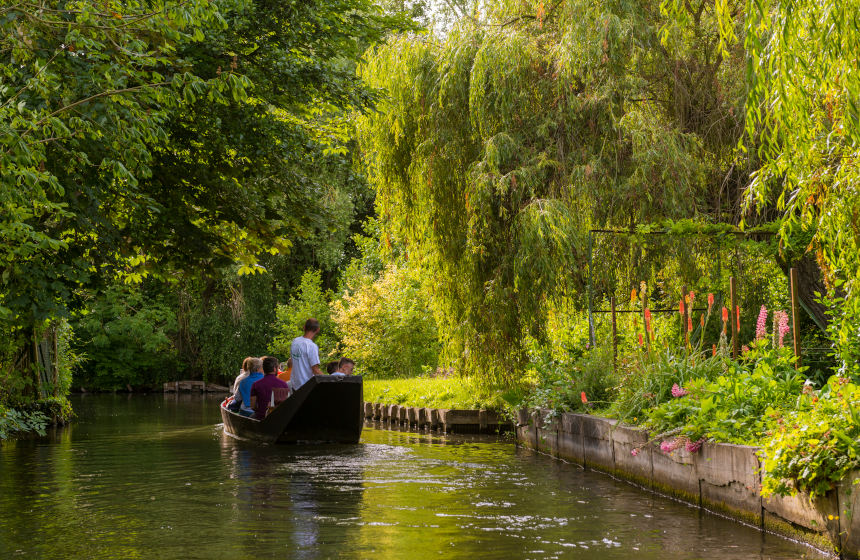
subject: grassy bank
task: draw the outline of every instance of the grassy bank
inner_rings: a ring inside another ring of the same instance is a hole
[[[384,380],[370,379],[364,380],[364,401],[411,406],[456,409],[489,409],[500,410],[511,396],[500,391],[489,388],[472,378],[456,378],[429,377],[425,378],[391,379]]]

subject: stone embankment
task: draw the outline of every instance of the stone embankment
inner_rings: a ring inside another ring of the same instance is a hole
[[[826,497],[812,500],[808,495],[761,497],[760,466],[755,447],[726,444],[704,443],[699,451],[692,453],[681,447],[670,453],[661,452],[659,442],[650,442],[647,431],[622,425],[613,420],[590,415],[566,413],[547,421],[548,411],[523,411],[518,414],[516,433],[518,444],[586,467],[616,475],[647,488],[781,535],[800,540],[843,558],[860,559],[860,516],[855,517],[854,511],[860,512],[860,471],[856,472]]]
[[[490,434],[513,430],[513,424],[492,411],[482,410],[470,410],[442,409],[419,407],[411,407],[378,403],[364,402],[364,415],[366,420],[377,421],[389,427],[396,426],[419,430],[423,429],[432,430],[448,433]]]

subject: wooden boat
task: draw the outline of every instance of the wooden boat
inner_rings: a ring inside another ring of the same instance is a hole
[[[234,437],[268,443],[328,442],[347,443],[358,443],[364,423],[363,404],[363,385],[361,376],[344,376],[323,375],[312,377],[288,398],[279,404],[261,421],[229,411],[222,401],[221,412],[225,432]]]

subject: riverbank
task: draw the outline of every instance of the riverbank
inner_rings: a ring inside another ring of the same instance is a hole
[[[705,442],[697,449],[678,448],[670,451],[651,441],[647,431],[623,425],[614,420],[590,415],[565,413],[548,419],[547,411],[521,410],[517,418],[516,438],[519,445],[592,469],[616,475],[650,490],[669,495],[690,504],[714,511],[758,528],[805,542],[842,558],[860,559],[860,515],[860,496],[852,490],[860,481],[860,473],[854,472],[826,496],[814,499],[804,492],[798,492],[795,496],[761,495],[761,475],[757,447]]]
[[[470,377],[444,377],[443,376],[389,379],[364,379],[364,400],[373,403],[414,407],[426,407],[444,409],[482,409],[500,411],[505,408],[507,395],[502,391],[488,388],[486,384]]]

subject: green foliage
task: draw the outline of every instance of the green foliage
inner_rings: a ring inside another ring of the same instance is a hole
[[[49,419],[45,414],[39,411],[24,412],[11,408],[7,408],[0,404],[0,441],[4,440],[16,435],[31,432],[44,436]]]
[[[736,78],[743,57],[719,54],[718,21],[706,3],[696,16],[700,32],[680,37],[667,47],[656,48],[661,17],[655,4],[572,1],[547,8],[541,2],[487,4],[478,24],[464,18],[443,39],[402,37],[370,52],[360,71],[371,86],[384,88],[387,94],[380,111],[358,119],[358,137],[370,183],[375,190],[383,237],[401,245],[436,284],[431,303],[443,338],[443,363],[499,382],[513,382],[527,361],[523,333],[532,332],[540,340],[553,304],[582,292],[586,281],[586,233],[592,226],[629,226],[668,218],[688,218],[726,206],[721,198],[727,174],[747,164],[733,159],[735,143],[741,132],[739,102],[743,93]]]
[[[269,347],[271,352],[283,360],[289,357],[291,342],[295,337],[302,336],[305,322],[310,318],[316,318],[320,323],[321,331],[314,339],[320,350],[320,359],[324,362],[328,359],[337,359],[340,340],[330,310],[329,303],[332,298],[332,292],[323,290],[320,270],[309,269],[304,272],[300,283],[293,296],[287,304],[278,304],[276,310],[277,319],[273,327],[274,337]]]
[[[788,411],[774,419],[772,432],[764,442],[760,454],[762,461],[762,494],[766,496],[774,493],[785,495],[799,490],[807,492],[812,496],[821,496],[829,492],[852,470],[860,466],[860,414],[860,387],[843,378],[834,375],[822,391],[809,397],[811,405]]]
[[[336,325],[342,341],[342,354],[356,360],[357,371],[367,376],[380,378],[411,377],[437,370],[440,347],[435,321],[427,305],[426,289],[422,287],[417,271],[406,266],[391,266],[381,272],[376,280],[366,275],[355,275],[347,286],[347,292],[332,303],[332,319]]]
[[[681,427],[681,433],[693,442],[704,438],[721,442],[755,445],[763,440],[779,414],[805,404],[801,396],[803,381],[800,373],[793,367],[791,355],[787,348],[772,350],[761,344],[745,356],[745,362],[729,364],[725,375],[721,375],[714,380],[693,379],[680,387],[690,394],[665,401],[648,412],[647,426],[658,432],[669,432]]]
[[[272,287],[272,278],[267,274],[237,277],[234,273],[212,287],[212,292],[209,302],[204,299],[196,301],[196,305],[188,310],[187,325],[189,347],[186,358],[188,362],[179,366],[190,365],[192,374],[204,380],[225,383],[233,381],[245,356],[265,356],[274,334],[275,322],[275,303]],[[178,373],[170,372],[173,377]]]
[[[705,357],[681,351],[672,351],[668,349],[662,349],[643,352],[621,361],[619,368],[621,372],[617,398],[610,408],[610,415],[627,422],[638,423],[644,420],[647,411],[653,407],[669,402],[673,398],[671,392],[673,385],[683,386],[694,379],[709,381],[715,379],[725,372],[728,365],[727,360],[720,354],[710,357]]]
[[[143,286],[115,284],[94,298],[86,314],[80,314],[75,321],[75,329],[77,336],[76,351],[85,354],[85,361],[75,374],[75,384],[98,390],[124,389],[126,385],[154,387],[173,377],[182,369],[175,343],[178,326],[174,302],[160,295],[149,296]]]
[[[558,362],[550,359],[536,347],[530,352],[531,362],[530,378],[535,378],[535,385],[529,390],[520,404],[532,408],[550,409],[552,413],[592,411],[595,407],[604,408],[613,400],[615,387],[612,372],[612,348],[608,345],[589,350],[575,359]],[[583,392],[587,398],[585,403],[582,398]]]

